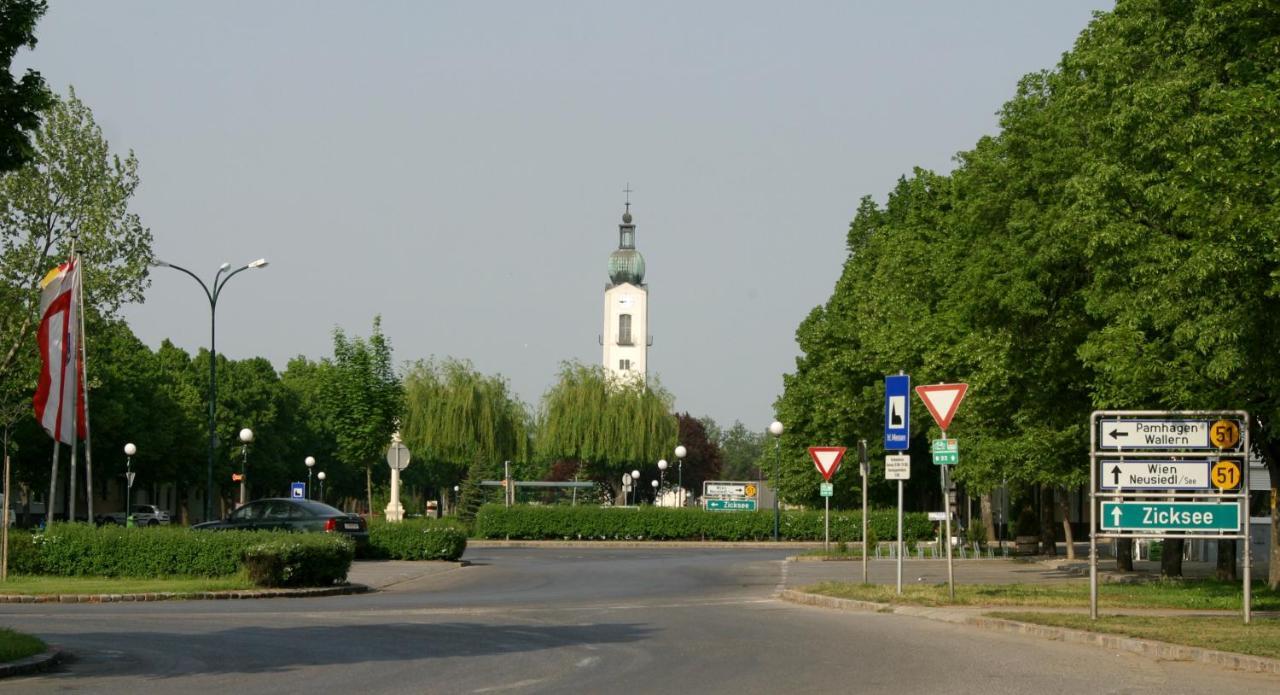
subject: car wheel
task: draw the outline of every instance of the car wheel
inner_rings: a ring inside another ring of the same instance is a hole
[[[155,526],[160,525],[158,521],[154,519],[148,521],[147,526]]]

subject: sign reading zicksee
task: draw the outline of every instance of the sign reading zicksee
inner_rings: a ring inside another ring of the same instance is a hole
[[[1239,502],[1105,502],[1101,503],[1100,526],[1105,531],[1152,531],[1197,532],[1201,531],[1238,532],[1242,529]]]
[[[753,499],[707,499],[705,502],[707,511],[756,511],[757,507],[757,500]]]

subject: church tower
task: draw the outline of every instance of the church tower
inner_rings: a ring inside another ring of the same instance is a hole
[[[642,256],[635,248],[635,226],[631,221],[629,197],[619,230],[619,247],[609,256],[608,269],[610,284],[606,285],[604,306],[603,347],[603,367],[610,376],[627,379],[639,378],[643,383],[647,377],[647,349],[650,343],[647,318],[647,287],[644,283],[645,264]]]

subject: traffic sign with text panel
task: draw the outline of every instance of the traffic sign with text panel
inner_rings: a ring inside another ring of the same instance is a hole
[[[1210,460],[1180,461],[1125,461],[1105,460],[1100,462],[1099,475],[1099,487],[1104,490],[1207,490],[1210,486]]]

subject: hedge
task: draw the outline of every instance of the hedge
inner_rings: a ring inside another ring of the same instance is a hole
[[[199,531],[173,526],[129,528],[114,525],[99,527],[78,523],[58,523],[39,533],[11,533],[11,569],[14,573],[65,576],[88,576],[145,578],[175,576],[220,577],[238,574],[243,566],[246,550],[279,541],[298,544],[341,547],[347,555],[353,552],[351,541],[335,534],[299,534],[284,532],[226,531]],[[350,563],[350,557],[341,568],[341,579],[345,579]],[[328,577],[335,570],[325,569],[323,576]]]
[[[700,540],[733,541],[773,539],[774,517],[773,511],[737,512],[712,512],[697,508],[664,508],[660,507],[614,508],[583,505],[574,507],[521,505],[514,506],[486,505],[476,514],[475,536],[481,538],[544,539],[659,540]],[[781,512],[780,538],[791,541],[815,541],[823,539],[823,512],[806,510]],[[838,511],[831,513],[830,524],[832,541],[861,541],[861,512]],[[935,537],[934,527],[925,513],[906,513],[904,517],[904,536],[908,542]],[[884,540],[897,538],[896,510],[872,510],[870,520],[873,538]]]
[[[428,519],[417,519],[398,523],[376,522],[369,525],[369,543],[368,554],[373,558],[404,560],[458,560],[466,550],[467,531],[453,522]]]
[[[355,543],[349,539],[339,535],[295,533],[281,535],[244,549],[242,558],[250,580],[256,585],[270,587],[330,586],[345,581],[354,556]]]

